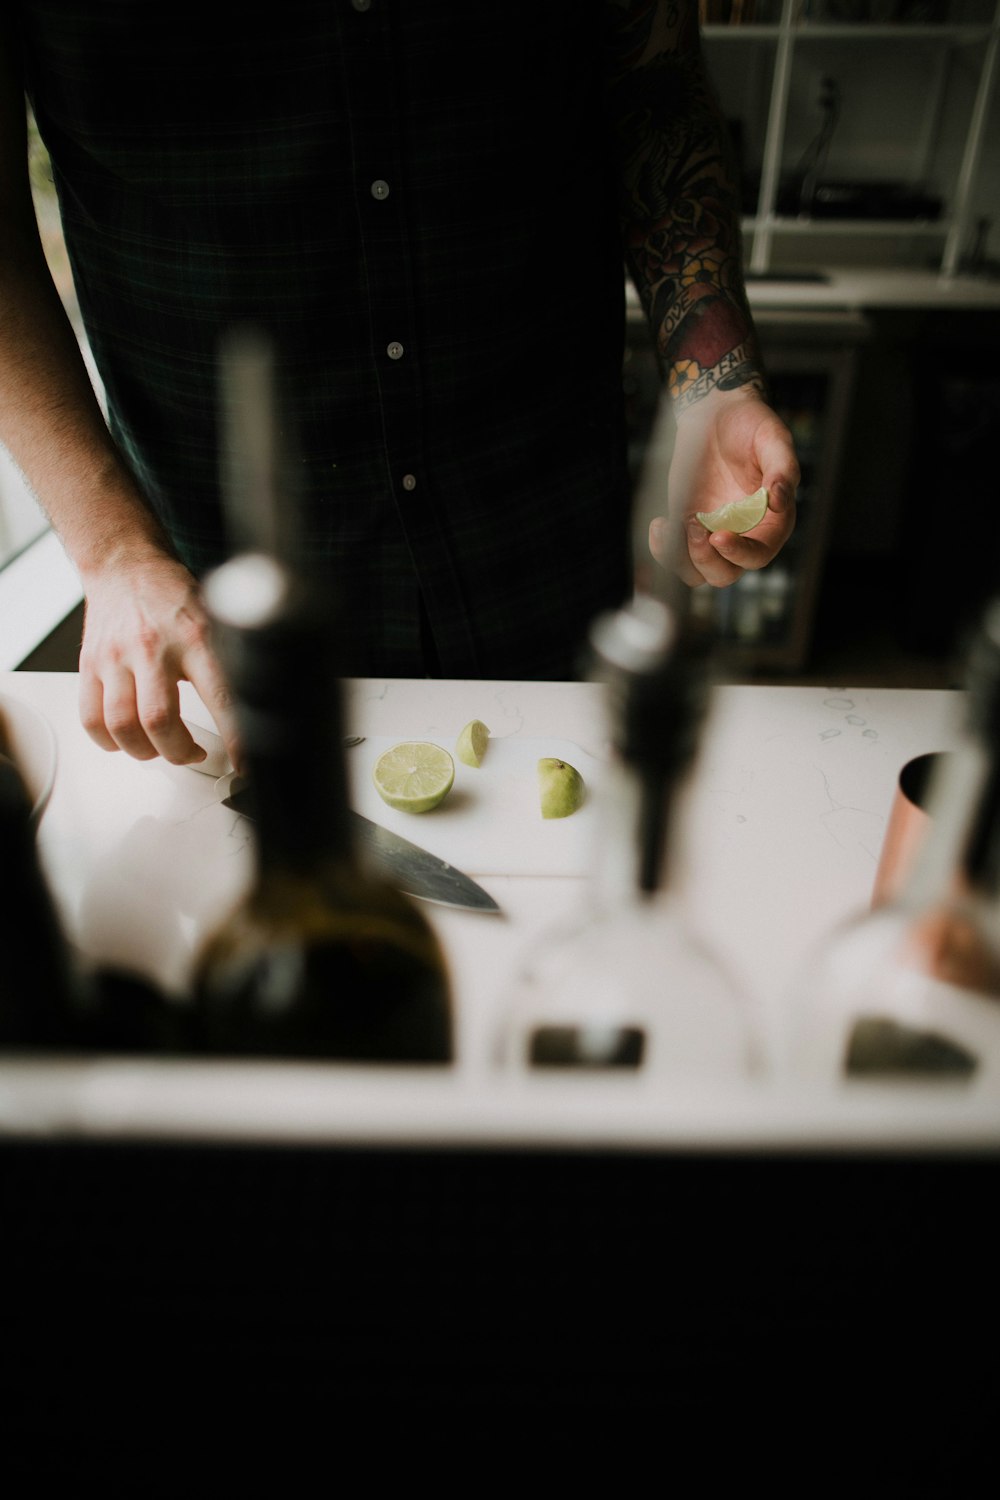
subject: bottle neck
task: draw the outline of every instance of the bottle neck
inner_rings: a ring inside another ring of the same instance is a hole
[[[929,798],[929,829],[902,897],[903,914],[908,923],[907,964],[954,988],[1000,998],[1000,945],[996,936],[1000,914],[1000,606],[992,605],[971,650],[964,726],[957,747],[939,756]]]
[[[329,860],[347,864],[353,855],[346,770],[342,741],[342,715],[332,703],[324,714],[311,707],[283,712],[237,703],[237,715],[243,737],[245,766],[255,814],[255,836],[261,870],[282,867],[306,872]]]
[[[1000,898],[1000,596],[987,606],[970,648],[967,669],[967,692],[964,733],[954,772],[967,780],[964,792],[951,783],[948,794],[965,813],[957,871],[962,883],[981,900],[995,905]]]
[[[962,865],[964,877],[979,896],[994,903],[1000,902],[1000,756],[991,753],[981,775],[980,791],[967,834]]]
[[[650,904],[667,897],[673,889],[683,840],[683,793],[688,777],[678,774],[667,776],[645,772],[617,754],[604,776],[598,796],[599,806],[594,865],[594,890],[598,903],[604,907]]]
[[[598,881],[604,898],[643,903],[669,888],[683,831],[680,806],[694,766],[708,699],[708,643],[704,637],[683,628],[677,616],[656,600],[638,598],[628,607],[599,618],[592,631],[593,677],[604,684],[610,736],[615,752],[605,791],[602,847],[597,861]]]
[[[208,583],[219,648],[233,698],[250,801],[253,806],[260,869],[283,867],[307,871],[328,860],[347,862],[351,857],[350,820],[343,738],[343,691],[337,668],[341,640],[340,621],[319,586],[271,559],[249,554],[225,563]]]

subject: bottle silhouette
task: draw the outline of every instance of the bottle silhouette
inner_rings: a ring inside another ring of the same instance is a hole
[[[242,523],[246,541],[261,540],[265,549],[246,547],[210,575],[204,591],[237,715],[245,780],[254,811],[255,873],[247,895],[207,941],[196,963],[194,982],[198,1038],[209,1052],[379,1062],[446,1063],[453,1051],[450,987],[442,950],[430,924],[410,899],[363,867],[352,841],[343,746],[343,690],[338,671],[347,619],[288,543],[289,494],[282,486],[280,465],[266,443],[253,451],[262,431],[276,433],[269,353],[248,337],[233,342],[227,352],[231,444],[246,442],[252,460],[241,484],[257,509],[257,525]],[[229,467],[239,473],[238,453]]]
[[[6,871],[4,900],[0,905],[0,1048],[13,1050],[62,1047],[68,1045],[72,1030],[75,978],[69,950],[39,859],[31,803],[20,769],[6,751],[6,733],[0,717],[0,840]]]
[[[631,1071],[675,1087],[751,1075],[759,1060],[752,1018],[737,985],[695,929],[684,901],[684,794],[694,767],[708,690],[707,660],[691,631],[664,602],[647,597],[596,619],[590,634],[590,676],[605,686],[613,750],[610,771],[595,793],[598,831],[587,895],[573,918],[525,952],[502,1017],[498,1048],[505,1067]]]
[[[35,825],[30,800],[19,767],[3,750],[6,740],[0,721],[0,838],[7,874],[4,899],[0,906],[0,1049],[21,1052],[129,1052],[174,1051],[184,1048],[183,1011],[170,1003],[150,980],[106,965],[85,970],[68,942],[38,856]]]

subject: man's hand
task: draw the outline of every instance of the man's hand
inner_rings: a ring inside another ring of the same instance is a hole
[[[799,472],[789,431],[762,397],[766,384],[743,281],[738,167],[729,131],[703,58],[695,0],[616,0],[610,57],[609,110],[620,148],[622,229],[626,260],[663,363],[676,421],[676,439],[669,480],[666,515],[651,523],[649,530],[652,555],[690,584],[724,586],[769,562],[792,533]],[[710,511],[763,487],[769,490],[769,512],[752,534],[708,533],[694,515],[697,510]]]
[[[193,576],[170,553],[170,544],[112,440],[73,330],[54,286],[39,237],[28,176],[24,83],[18,48],[4,7],[0,7],[0,436],[31,485],[82,580],[88,607],[81,660],[81,719],[97,744],[147,760],[159,754],[176,764],[201,762],[205,755],[180,721],[178,682],[189,679],[213,717],[234,763],[237,744],[226,686],[209,645],[208,624]]]
[[[197,582],[182,564],[166,555],[153,555],[86,580],[86,610],[84,640],[80,658],[80,715],[87,732],[104,750],[121,750],[143,761],[160,755],[173,764],[194,764],[205,758],[180,719],[178,682],[190,681],[216,723],[234,766],[239,765],[237,736],[227,687],[210,645],[208,619],[200,599]]]
[[[795,497],[800,475],[791,435],[783,422],[752,387],[745,387],[736,391],[715,390],[681,412],[677,418],[675,446],[670,471],[667,515],[652,521],[649,533],[650,550],[661,564],[672,569],[689,585],[728,586],[747,570],[760,569],[770,562],[786,542],[795,525]],[[695,511],[710,511],[763,487],[769,491],[768,511],[759,525],[743,536],[727,531],[709,532],[695,516]]]

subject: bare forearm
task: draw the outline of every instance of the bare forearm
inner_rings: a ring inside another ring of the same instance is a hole
[[[0,33],[0,438],[19,465],[84,579],[125,556],[170,548],[109,434],[74,333],[52,281],[38,235],[26,167],[25,106],[12,47]]]
[[[83,578],[145,549],[169,550],[167,540],[141,495],[110,436],[73,332],[53,287],[42,284],[43,269],[25,268],[0,247],[0,437],[21,469]]]
[[[616,17],[617,59],[609,96],[621,153],[621,212],[626,259],[667,369],[668,385],[681,410],[714,390],[763,389],[761,364],[743,284],[738,181],[727,130],[706,72],[700,46],[694,0],[619,0],[613,7]]]

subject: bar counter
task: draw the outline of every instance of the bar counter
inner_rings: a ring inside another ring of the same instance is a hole
[[[523,947],[579,903],[588,879],[591,824],[587,805],[563,824],[511,839],[486,827],[466,868],[498,899],[501,917],[427,906],[452,966],[458,1021],[458,1061],[444,1071],[98,1058],[0,1062],[0,1179],[6,1295],[0,1302],[6,1473],[27,1477],[90,1473],[183,1494],[196,1475],[256,1491],[268,1471],[282,1486],[352,1452],[373,1472],[385,1451],[468,1483],[470,1455],[530,1464],[573,1466],[607,1451],[626,1494],[648,1482],[631,1468],[646,1451],[718,1480],[757,1472],[800,1489],[804,1465],[854,1486],[859,1472],[886,1489],[945,1475],[950,1493],[995,1431],[995,1383],[970,1373],[998,1338],[993,1220],[1000,1126],[995,1098],[926,1086],[819,1092],[771,1074],[734,1086],[664,1093],[640,1078],[500,1074],[491,1056],[507,987]],[[693,794],[688,865],[693,913],[746,984],[769,1035],[779,1038],[809,948],[869,899],[897,774],[911,756],[952,743],[958,694],[831,688],[719,689]],[[39,846],[67,931],[88,958],[138,965],[179,987],[199,937],[250,870],[246,826],[222,808],[211,777],[100,752],[78,727],[75,678],[17,673],[0,680],[0,695],[37,707],[54,727],[60,757]],[[480,716],[511,754],[570,744],[591,769],[605,752],[600,695],[591,685],[367,681],[351,683],[351,722],[370,750],[384,737],[428,737],[448,745],[468,718]],[[466,781],[454,806],[456,859],[484,792]],[[412,817],[417,842],[445,841],[449,824]]]
[[[349,726],[363,736],[355,786],[367,783],[367,760],[392,739],[427,738],[451,747],[463,723],[476,716],[490,725],[496,764],[515,767],[506,778],[460,767],[452,807],[418,817],[395,814],[397,828],[473,875],[500,904],[499,917],[423,904],[443,942],[452,972],[457,1024],[457,1063],[447,1070],[121,1058],[6,1060],[0,1064],[0,1132],[27,1137],[524,1146],[759,1149],[770,1146],[981,1150],[1000,1146],[999,1102],[979,1089],[909,1083],[824,1090],[781,1069],[783,1038],[817,943],[868,903],[899,770],[911,757],[952,744],[961,694],[945,691],[725,686],[716,688],[693,787],[683,874],[694,922],[742,984],[766,1047],[764,1071],[733,1086],[663,1090],[641,1075],[554,1077],[500,1069],[495,1058],[511,984],[521,954],[578,908],[595,858],[595,797],[570,819],[543,823],[527,775],[537,753],[574,755],[593,783],[607,758],[601,692],[592,684],[367,680],[349,683]],[[67,931],[88,962],[124,965],[182,992],[198,941],[241,890],[251,869],[250,825],[222,806],[217,782],[197,771],[107,754],[92,745],[79,724],[73,674],[11,673],[0,679],[0,694],[38,708],[55,731],[59,764],[39,835],[40,854]],[[187,716],[207,722],[203,707],[183,684]]]

